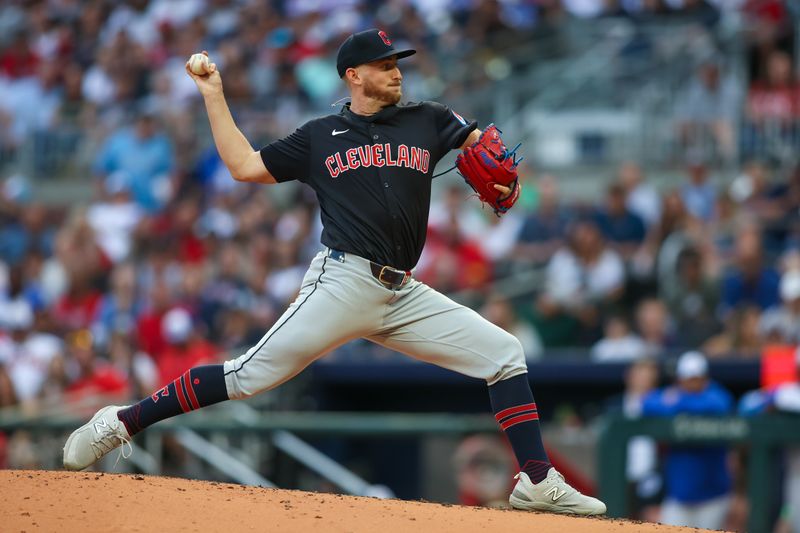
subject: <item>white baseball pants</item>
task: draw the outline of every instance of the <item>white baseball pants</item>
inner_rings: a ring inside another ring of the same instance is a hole
[[[242,399],[276,387],[295,376],[313,361],[346,342],[362,337],[415,358],[473,377],[485,379],[490,384],[527,372],[527,368],[522,347],[515,337],[481,317],[478,313],[453,301],[413,278],[397,290],[386,289],[371,273],[369,261],[353,254],[344,254],[343,262],[329,257],[327,252],[320,252],[313,260],[303,280],[299,295],[261,340],[244,354],[224,363],[227,391],[230,399]]]

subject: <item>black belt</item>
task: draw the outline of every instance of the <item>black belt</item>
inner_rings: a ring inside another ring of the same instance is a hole
[[[411,279],[411,272],[397,269],[369,261],[372,275],[387,288],[397,289],[403,286],[407,281]],[[338,250],[329,249],[328,256],[340,262],[344,262],[345,253]]]

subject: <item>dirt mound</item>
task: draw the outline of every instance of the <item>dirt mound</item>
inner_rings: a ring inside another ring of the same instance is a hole
[[[423,532],[520,532],[543,531],[586,532],[656,532],[699,531],[692,528],[678,528],[601,518],[579,518],[537,513],[446,505],[422,502],[379,499],[297,491],[258,488],[222,483],[149,476],[55,471],[0,471],[0,523],[4,532],[59,531],[191,531],[362,532],[366,533]]]

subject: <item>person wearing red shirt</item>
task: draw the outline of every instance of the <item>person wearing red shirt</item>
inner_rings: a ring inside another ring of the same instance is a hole
[[[102,299],[102,294],[92,286],[92,282],[87,273],[72,272],[69,290],[56,303],[53,309],[53,316],[60,326],[67,330],[85,329],[90,327],[97,317]]]
[[[453,215],[441,228],[429,228],[427,241],[426,260],[424,264],[417,272],[417,278],[445,292],[449,292],[461,290],[481,290],[492,277],[492,264],[483,252],[479,244],[462,234],[457,221]]]
[[[66,394],[74,401],[92,396],[115,397],[121,400],[128,396],[128,380],[110,363],[97,358],[93,345],[92,335],[86,330],[81,330],[70,334],[68,342],[69,352],[79,366],[79,377],[67,387]]]
[[[186,369],[200,365],[214,363],[219,349],[211,343],[195,335],[191,315],[184,308],[174,308],[165,314],[161,323],[163,337],[166,341],[166,347],[156,358],[161,384],[167,384],[183,374]]]
[[[0,74],[4,74],[12,79],[17,79],[35,75],[40,62],[38,55],[31,49],[29,36],[25,32],[21,31],[16,34],[13,41],[0,56]]]

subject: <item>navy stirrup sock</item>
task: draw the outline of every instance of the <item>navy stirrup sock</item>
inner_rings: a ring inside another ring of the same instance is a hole
[[[132,436],[158,421],[183,413],[191,411],[229,399],[224,377],[223,365],[209,365],[192,368],[169,384],[133,406],[118,411],[117,416],[124,424],[128,432]]]
[[[540,429],[538,411],[527,378],[527,374],[522,374],[498,382],[488,387],[493,411],[498,424],[508,437],[522,471],[528,475],[533,483],[537,483],[543,480],[552,466],[543,445]]]

